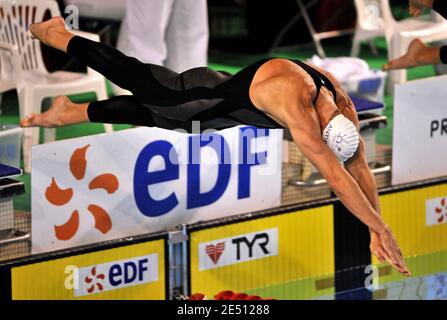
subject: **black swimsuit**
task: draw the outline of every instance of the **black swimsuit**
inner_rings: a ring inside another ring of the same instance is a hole
[[[148,126],[155,126],[167,129],[174,129],[181,128],[191,133],[191,121],[200,121],[200,130],[213,129],[223,129],[243,124],[264,128],[282,128],[282,126],[254,106],[249,97],[249,88],[257,70],[265,63],[273,58],[266,58],[249,66],[232,76],[203,67],[192,69],[179,74],[161,66],[143,63],[134,58],[126,56],[114,48],[76,36],[71,39],[67,48],[68,53],[90,67],[94,69],[119,86],[132,92],[133,96],[119,96],[106,100],[91,103],[88,108],[88,114],[90,122],[111,123],[121,123]],[[308,65],[300,61],[292,60],[309,74],[313,79],[317,88],[314,104],[323,85],[333,93],[335,99],[335,88],[327,77]]]

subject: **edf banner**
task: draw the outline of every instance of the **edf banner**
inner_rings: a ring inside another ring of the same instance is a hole
[[[32,253],[38,253],[140,234],[165,230],[180,224],[212,219],[279,206],[281,195],[282,131],[241,126],[220,131],[198,134],[188,134],[156,128],[136,128],[105,135],[95,135],[34,146],[32,152]]]

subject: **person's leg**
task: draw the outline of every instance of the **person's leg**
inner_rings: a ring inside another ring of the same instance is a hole
[[[164,106],[176,105],[195,100],[215,98],[217,94],[210,85],[215,83],[215,73],[211,70],[205,73],[201,70],[191,70],[188,74],[188,79],[184,80],[183,76],[165,67],[149,64],[145,64],[134,58],[125,55],[116,49],[101,43],[95,42],[72,34],[59,24],[56,18],[45,22],[31,25],[30,29],[34,35],[46,44],[68,53],[84,64],[94,69],[119,86],[132,92],[140,103]],[[186,86],[186,82],[190,83],[193,87]]]
[[[151,110],[138,102],[133,96],[118,96],[105,100],[90,103],[76,104],[72,102],[65,96],[59,96],[54,101],[49,110],[41,114],[34,114],[22,120],[20,124],[23,127],[40,127],[53,128],[89,122],[96,123],[125,124],[147,126],[155,126]]]
[[[67,53],[76,58],[77,60],[95,70],[120,87],[130,91],[135,94],[144,78],[141,77],[145,70],[150,74],[150,65],[145,64],[134,58],[125,55],[116,49],[107,45],[76,36],[72,38],[67,46]]]
[[[45,44],[52,47],[67,53],[71,55],[84,64],[94,69],[119,86],[133,92],[137,87],[138,89],[141,76],[146,69],[150,68],[150,65],[145,64],[134,58],[125,55],[116,49],[101,43],[92,41],[75,35],[65,29],[62,17],[56,17],[47,21],[31,25],[30,30],[33,35]]]
[[[167,56],[166,37],[166,29],[171,13],[173,0],[128,0],[126,3],[126,14],[119,34],[117,48],[127,55],[135,57],[145,63],[149,63],[163,66]]]
[[[442,49],[434,47],[430,47],[426,45],[419,39],[414,39],[410,44],[407,53],[401,57],[390,61],[382,67],[384,70],[403,69],[426,65],[443,63],[447,63],[447,49]]]
[[[171,13],[173,0],[130,0],[126,2],[126,13],[119,32],[117,47],[120,51],[129,56],[132,56],[145,63],[149,63],[157,65],[164,65],[167,56],[166,37],[166,29]],[[112,86],[113,90],[117,95],[130,94],[130,92],[123,89],[114,84]]]
[[[216,85],[222,81],[222,75],[212,70],[188,70],[186,77],[162,66],[142,63],[135,58],[127,56],[115,48],[74,35],[64,28],[63,21],[59,16],[45,22],[31,25],[30,30],[41,42],[70,54],[81,62],[102,74],[107,78],[121,87],[131,91],[141,103],[163,106],[170,106],[201,99],[221,98],[219,90],[214,90]]]
[[[155,126],[151,110],[143,105],[134,97],[125,95],[126,96],[117,96],[106,100],[90,103],[87,110],[88,117],[90,122],[97,123],[126,124],[140,126]]]
[[[169,68],[177,72],[182,72],[193,68],[207,65],[208,43],[209,36],[207,2],[206,0],[175,0],[171,16],[166,33],[166,39],[168,50],[167,58],[165,65]]]

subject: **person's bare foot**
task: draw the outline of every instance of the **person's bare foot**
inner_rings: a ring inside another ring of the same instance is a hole
[[[383,70],[403,69],[415,67],[424,65],[440,63],[440,59],[439,48],[434,48],[426,46],[420,39],[414,39],[409,45],[407,53],[401,57],[390,61],[383,66]]]
[[[55,98],[49,110],[43,113],[39,114],[32,114],[23,119],[20,123],[20,127],[40,127],[51,128],[58,127],[66,125],[64,117],[68,112],[72,103],[66,96],[59,96]]]
[[[46,45],[50,45],[51,47],[52,40],[56,35],[61,33],[66,32],[64,20],[62,17],[55,17],[43,22],[31,24],[29,29],[32,35]]]

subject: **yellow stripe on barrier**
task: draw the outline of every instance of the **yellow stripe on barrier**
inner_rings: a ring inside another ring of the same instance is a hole
[[[69,300],[74,299],[165,299],[164,240],[158,240],[131,245],[42,262],[13,268],[12,273],[12,299],[17,300],[40,299],[42,300],[53,299]]]
[[[418,255],[447,250],[447,184],[439,185],[402,192],[385,195],[380,197],[383,218],[392,229],[401,247],[401,249],[405,257],[410,257]],[[437,207],[446,215],[442,223],[436,222],[441,215],[436,212]],[[441,203],[445,197],[446,201],[443,207]],[[373,261],[377,264],[377,259]]]
[[[327,283],[317,288],[319,278],[328,278],[334,274],[334,252],[333,209],[332,205],[257,219],[204,230],[195,231],[191,232],[191,293],[200,292],[210,297],[222,290],[243,291],[264,296],[272,294],[272,298],[285,299],[304,298],[310,298],[332,293],[334,289]]]
[[[406,259],[406,263],[411,272],[413,277],[420,277],[437,273],[446,270],[447,264],[447,183],[438,185],[384,195],[380,197],[383,218],[392,229]],[[408,280],[386,264],[380,264],[377,258],[373,256],[372,260],[374,264],[383,266],[379,269],[380,280],[380,284],[403,281]],[[385,293],[386,296],[390,295],[384,291],[377,295],[381,296]],[[441,215],[445,215],[442,221]]]

